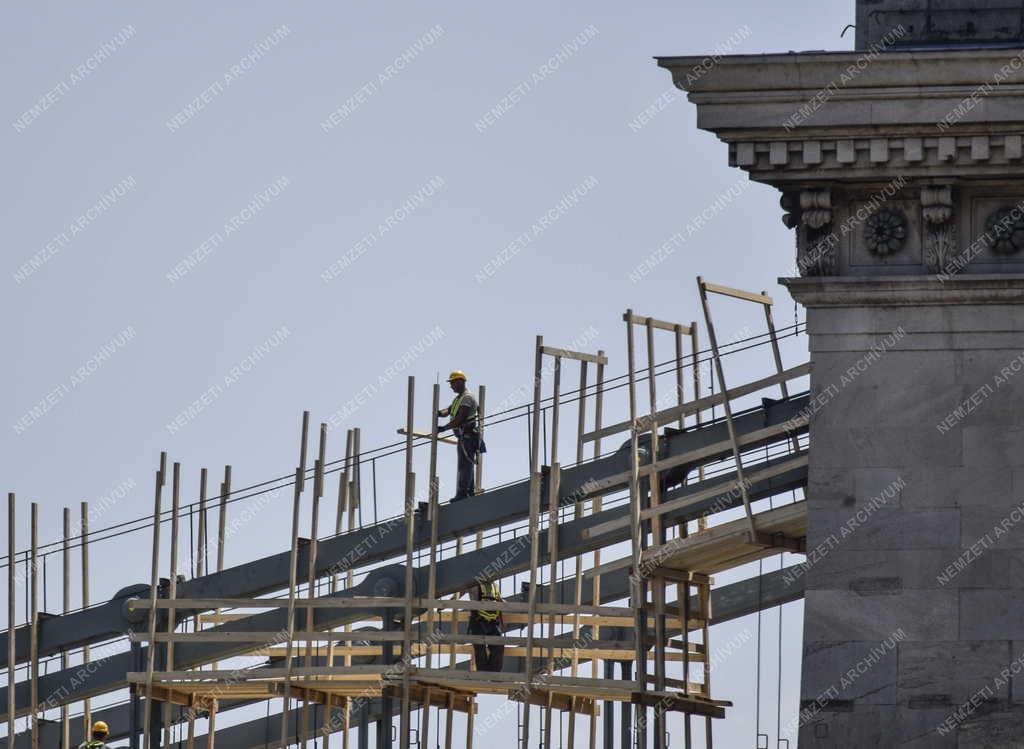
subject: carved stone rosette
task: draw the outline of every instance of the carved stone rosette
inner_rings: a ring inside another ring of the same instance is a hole
[[[953,218],[953,209],[952,188],[947,185],[942,186],[922,186],[921,191],[923,226],[924,263],[931,273],[954,272],[958,270],[957,264],[952,262],[957,251],[956,228]]]

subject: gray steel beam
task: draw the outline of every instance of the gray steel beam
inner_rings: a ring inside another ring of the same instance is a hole
[[[39,655],[44,658],[64,650],[121,636],[132,630],[133,622],[125,616],[124,601],[133,595],[145,596],[148,585],[136,584],[124,588],[108,603],[82,611],[45,619],[39,625]],[[491,529],[528,517],[528,480],[491,490],[459,504],[441,506],[439,516],[439,538],[443,541],[474,532]],[[177,594],[183,598],[220,597],[252,597],[283,589],[287,585],[289,552],[281,552],[179,584]],[[318,574],[322,576],[357,565],[381,562],[404,551],[404,518],[399,517],[318,542]],[[561,475],[561,494],[564,499],[586,494],[586,483],[628,471],[628,455],[623,451],[601,459],[563,469]],[[736,416],[737,431],[744,433],[786,421],[806,407],[810,396],[804,394],[779,402],[766,401],[765,405]],[[666,436],[668,455],[676,455],[727,440],[724,422],[712,422],[697,428]],[[15,630],[16,662],[21,663],[27,659],[29,650],[27,626]],[[8,631],[0,634],[0,668],[6,667]],[[417,535],[417,549],[430,543],[426,531]],[[300,549],[299,569],[308,567],[307,549]],[[608,493],[626,485],[604,490]]]
[[[528,567],[530,556],[528,537],[523,536],[441,561],[437,564],[437,594],[442,595],[469,588],[480,573],[503,577],[524,571]],[[124,675],[132,669],[132,653],[125,652],[91,662],[88,667],[76,667],[42,676],[39,681],[39,693],[56,704],[65,704],[126,686]],[[628,506],[620,505],[599,513],[561,524],[558,530],[559,559],[628,540],[628,526],[593,538],[583,537],[585,529],[627,516]],[[687,508],[665,514],[665,523],[671,523],[698,516],[714,507],[719,511],[742,502],[733,491],[726,489],[733,477],[732,473],[685,486],[686,494],[721,485],[721,492]],[[343,599],[358,595],[404,596],[404,568],[398,564],[372,571],[359,586],[333,594]],[[245,651],[238,643],[182,642],[175,647],[176,666],[186,668],[226,658]],[[806,484],[806,468],[789,471],[769,480],[753,483],[747,492],[752,500],[765,498]],[[285,611],[277,609],[218,626],[214,630],[233,631],[280,631],[285,625]],[[339,609],[317,608],[313,617],[312,628],[323,630],[380,614],[372,609]],[[25,714],[30,704],[29,684],[23,681],[16,686],[17,715]],[[420,567],[414,576],[416,590],[425,591],[427,570]],[[584,580],[584,598],[589,600],[592,580]],[[541,558],[546,559],[547,537],[541,539]],[[0,690],[0,704],[6,705],[6,689]],[[303,611],[295,626],[306,627]],[[788,460],[790,455],[767,464]],[[420,536],[428,531],[423,522]],[[189,613],[179,608],[181,615]]]

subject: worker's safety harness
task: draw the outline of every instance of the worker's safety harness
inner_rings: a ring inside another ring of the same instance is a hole
[[[479,584],[480,601],[490,600],[489,601],[501,602],[501,598],[498,586],[496,582],[483,582]],[[500,611],[487,611],[481,610],[476,612],[479,617],[483,620],[493,622],[498,620],[500,616]]]

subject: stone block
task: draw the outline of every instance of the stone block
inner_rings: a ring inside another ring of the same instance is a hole
[[[805,643],[817,642],[856,641],[884,641],[895,636],[907,641],[957,640],[959,626],[958,591],[951,589],[913,590],[905,589],[894,595],[863,595],[850,591],[807,590],[805,598]],[[970,639],[992,639],[984,636]]]
[[[885,505],[885,494],[878,499],[865,502],[862,506],[832,510],[816,509],[809,518],[808,547],[812,548],[821,544],[852,549],[947,549],[955,552],[961,545],[960,509],[954,508],[943,508],[916,510],[889,508]]]
[[[901,471],[905,468],[934,465],[947,466],[963,466],[963,446],[961,441],[939,433],[937,429],[925,429],[910,427],[851,427],[819,428],[812,423],[810,431],[811,435],[810,461],[823,468],[894,467]]]
[[[821,710],[800,727],[798,746],[802,749],[809,747],[816,749],[954,749],[958,746],[956,733],[939,734],[937,728],[946,716],[943,708],[911,709],[895,705],[858,705],[842,710]]]
[[[1010,643],[1006,641],[903,643],[899,646],[897,700],[904,705],[922,704],[945,697],[948,704],[955,708],[971,699],[975,694],[984,692],[986,699],[1009,700],[1009,679],[997,679],[1001,671],[1009,665],[1012,659]]]
[[[960,723],[957,730],[959,747],[983,747],[987,749],[1017,749],[1024,745],[1024,707],[1015,705],[1009,706],[997,704],[983,704]]]
[[[871,582],[899,578],[900,589],[957,588],[1011,588],[1024,589],[1024,551],[1002,549],[983,549],[979,555],[960,549],[854,549],[843,546],[817,547],[809,545],[804,565],[794,569],[792,575],[803,578],[806,589],[846,590],[864,595]]]
[[[983,589],[959,589],[959,639],[968,640],[1024,640],[1024,590],[1000,588],[987,588]]]
[[[1024,502],[1024,490],[1020,501],[1013,498],[1010,472],[975,467],[931,465],[902,469],[901,475],[905,483],[901,490],[901,505],[908,508],[923,507],[969,507],[999,505]]]
[[[896,644],[891,641],[861,642],[816,642],[806,644],[803,650],[803,660],[806,675],[801,684],[801,700],[854,700],[864,704],[895,704],[896,697],[898,653]]]
[[[803,141],[803,159],[805,164],[810,165],[816,165],[822,163],[822,157],[821,142],[816,140]]]
[[[996,549],[1024,549],[1024,505],[975,506],[968,512],[963,513],[962,526],[963,545],[967,547],[973,545],[981,550]]]
[[[995,470],[1024,466],[1024,428],[1000,426],[968,426],[963,429],[963,465],[971,467],[988,467]]]

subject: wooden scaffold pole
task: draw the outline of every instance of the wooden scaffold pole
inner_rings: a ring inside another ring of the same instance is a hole
[[[311,526],[308,551],[307,584],[307,598],[311,601],[316,598],[316,571],[318,547],[317,541],[319,517],[319,507],[323,486],[323,470],[326,457],[326,439],[327,427],[326,423],[320,423],[318,455],[314,462],[314,475],[311,517]],[[299,745],[305,749],[310,733],[310,703],[307,686],[302,703]],[[311,632],[315,630],[314,621],[314,607],[306,606],[303,631]],[[305,664],[308,669],[313,667],[313,643],[306,643],[304,647],[305,657]],[[330,698],[324,705],[325,720],[330,716]],[[306,676],[307,681],[312,677]]]
[[[32,749],[39,749],[39,698],[38,689],[39,677],[38,654],[38,621],[39,617],[38,602],[39,591],[38,574],[38,503],[32,502],[30,509],[30,559],[31,593],[30,634],[30,679],[31,745]],[[8,634],[13,637],[13,630]]]
[[[153,678],[156,650],[155,635],[157,620],[156,600],[158,596],[159,578],[159,571],[162,488],[165,482],[164,473],[166,469],[166,452],[160,452],[160,468],[156,474],[154,500],[152,555],[151,556],[151,576],[149,594],[150,606],[148,613],[148,632],[145,689],[145,703],[143,711],[143,741],[144,749],[150,749],[151,739],[151,722],[153,718]]]
[[[178,549],[180,494],[180,462],[174,462],[172,469],[172,511],[170,545],[170,565],[168,595],[169,601],[175,601],[177,589]],[[172,606],[167,613],[167,630],[169,637],[166,646],[166,661],[165,670],[174,671],[174,640],[169,636],[175,632],[176,624],[175,610]],[[171,746],[172,740],[171,734],[172,726],[172,705],[168,700],[163,706],[164,746]],[[150,642],[148,647],[152,649],[156,643]]]
[[[409,375],[407,387],[407,401],[405,455],[405,500],[404,504],[406,529],[405,568],[405,583],[404,587],[405,603],[403,630],[403,651],[402,690],[400,724],[400,749],[409,749],[410,735],[410,698],[412,658],[412,603],[414,583],[413,571],[415,544],[415,477],[413,471],[413,437],[414,423],[415,377]]]
[[[71,550],[70,546],[71,528],[71,510],[68,506],[63,509],[62,526],[62,613],[66,615],[70,612],[71,588]],[[68,705],[64,703],[61,707],[61,749],[70,749],[70,718]],[[70,662],[67,650],[63,650],[61,656],[61,667],[64,671],[69,668]]]
[[[528,749],[530,730],[530,706],[529,699],[533,678],[533,646],[537,599],[536,595],[537,579],[537,570],[539,562],[539,511],[541,478],[539,468],[542,368],[543,336],[537,335],[535,348],[534,395],[533,402],[531,432],[529,518],[530,562],[528,597],[527,635],[525,670],[525,689],[524,714],[521,741],[521,749]]]
[[[86,500],[80,503],[81,567],[82,603],[83,609],[88,607],[90,603],[89,568],[89,555],[88,550],[89,540],[89,504]],[[83,701],[83,736],[90,737],[91,725],[91,701],[87,696]],[[86,643],[83,647],[83,667],[88,667],[91,659],[91,647]]]
[[[280,740],[281,748],[288,745],[290,703],[290,692],[295,626],[295,609],[298,566],[298,545],[302,487],[303,469],[300,465],[295,471],[290,548],[288,598],[285,633],[285,673],[283,686]],[[211,713],[211,721],[215,717]]]
[[[10,492],[8,498],[8,633],[15,632],[16,602],[15,540],[16,502],[15,493]],[[15,664],[16,660],[15,637],[9,634],[8,639],[7,668],[8,697],[7,714],[8,722],[7,731],[7,743],[8,749],[14,749],[16,732],[15,726],[16,704],[14,687],[16,683]]]

